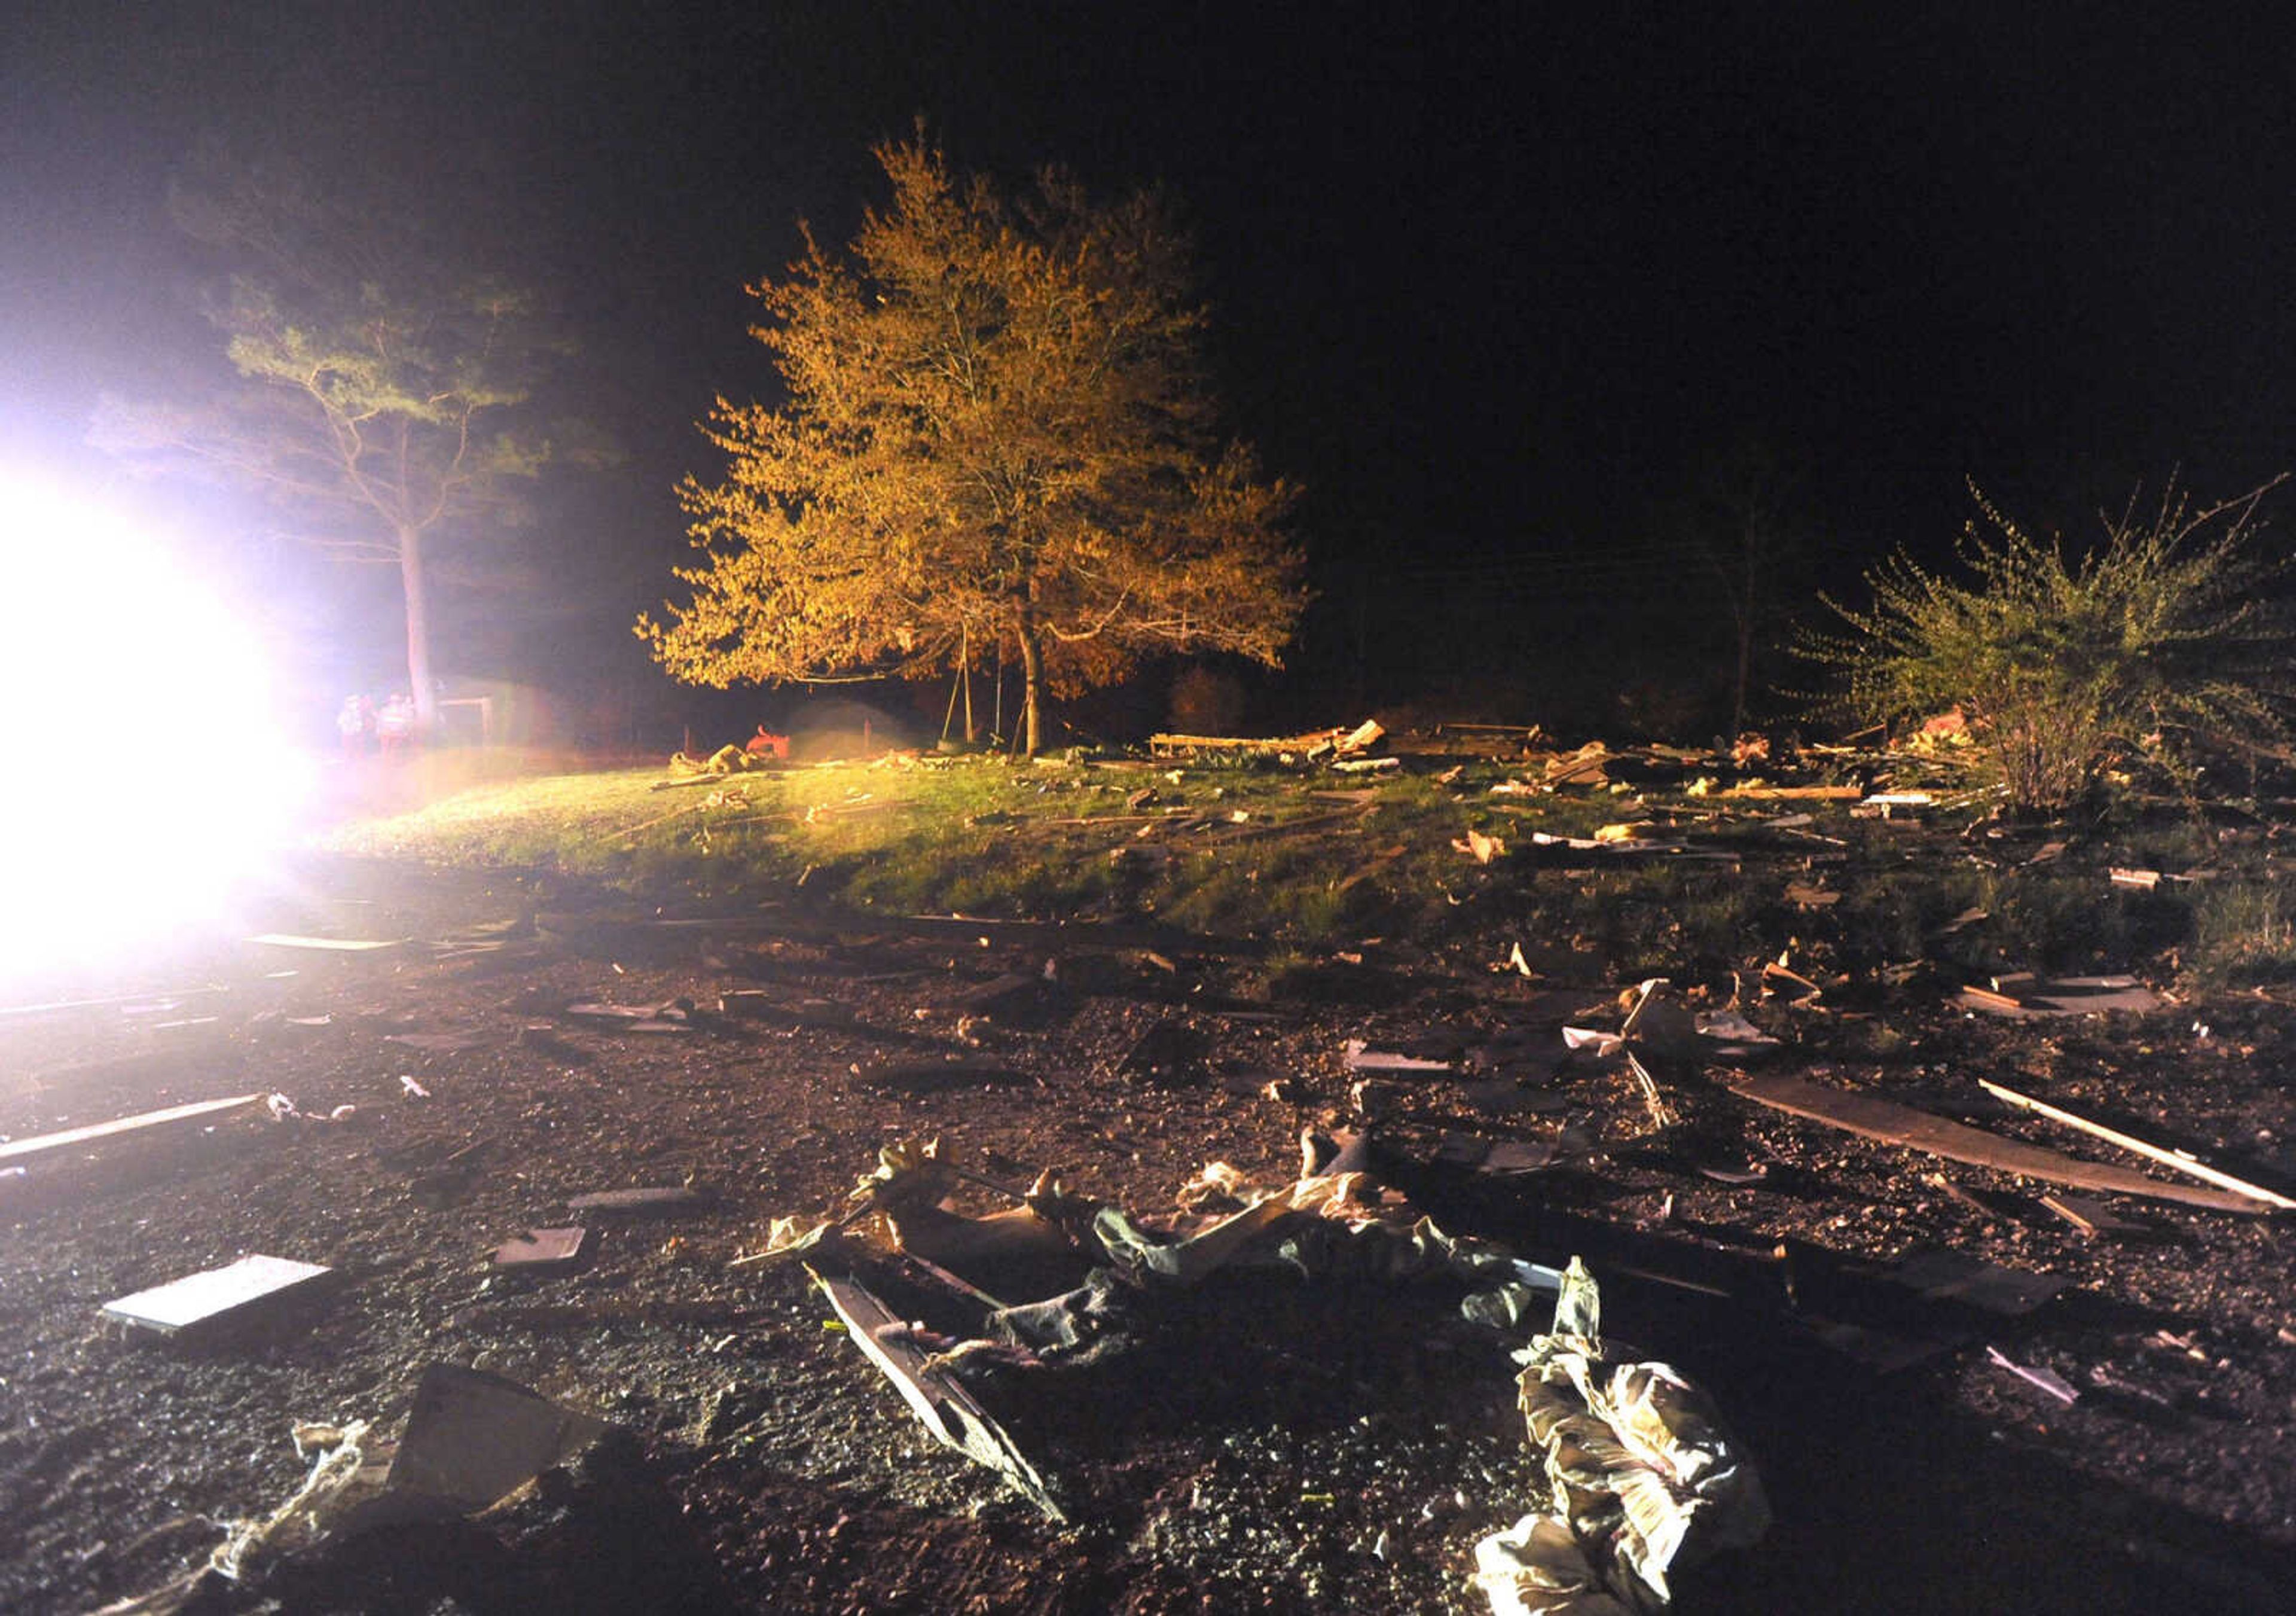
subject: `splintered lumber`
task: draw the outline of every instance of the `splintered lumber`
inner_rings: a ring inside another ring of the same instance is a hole
[[[1374,743],[1385,731],[1373,720],[1352,730],[1338,727],[1282,737],[1244,737],[1168,733],[1151,734],[1151,755],[1164,756],[1185,751],[1233,751],[1261,755],[1305,754],[1320,750],[1345,756]]]
[[[1065,1519],[1043,1480],[1004,1430],[962,1383],[931,1362],[929,1355],[918,1347],[907,1325],[854,1277],[831,1275],[808,1267],[853,1341],[894,1386],[920,1421],[938,1440],[998,1472],[1054,1522]]]
[[[1757,784],[1741,784],[1717,794],[1726,798],[1764,800],[1842,801],[1862,800],[1866,794],[1862,788],[1852,785],[1823,785],[1784,787]]]
[[[2140,1139],[1988,1079],[1980,1079],[1982,1087],[1998,1099],[2139,1154],[2189,1176],[2284,1210],[2296,1209],[2296,1200],[2200,1161],[2187,1154]]]
[[[2130,1169],[2090,1162],[1996,1135],[1877,1096],[1839,1090],[1780,1073],[1749,1073],[1730,1078],[1732,1090],[1757,1103],[1882,1142],[1923,1151],[1937,1156],[2077,1188],[2144,1196],[2203,1209],[2253,1215],[2267,1210],[2265,1202],[2251,1195],[2159,1181]]]
[[[200,1118],[217,1116],[259,1103],[265,1096],[259,1093],[223,1099],[193,1103],[100,1123],[76,1128],[0,1144],[0,1162],[15,1161],[57,1150],[165,1127]]]

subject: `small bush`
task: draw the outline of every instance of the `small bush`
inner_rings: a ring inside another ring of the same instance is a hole
[[[1954,579],[1926,570],[1901,553],[1866,576],[1874,603],[1860,611],[1827,599],[1845,629],[1807,636],[1797,649],[1838,680],[1828,706],[1862,724],[1898,724],[1958,706],[2018,810],[2057,812],[2073,804],[2112,759],[2149,760],[2185,781],[2210,750],[2267,751],[2284,747],[2296,631],[2261,587],[2285,566],[2257,556],[2258,506],[2271,483],[2234,500],[2198,508],[2172,483],[2154,513],[2105,518],[2103,543],[2069,562],[2060,541],[2035,539],[1971,485],[1980,515],[1966,526],[1959,552],[1966,577]]]

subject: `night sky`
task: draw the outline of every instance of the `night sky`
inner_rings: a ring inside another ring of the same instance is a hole
[[[1311,492],[1300,525],[1322,595],[1282,701],[1299,708],[1566,680],[1599,647],[1606,679],[1677,672],[1697,637],[1696,586],[1653,515],[1734,442],[1761,441],[1800,465],[1808,579],[1841,578],[1896,544],[1937,554],[1960,524],[1968,474],[2041,523],[2087,534],[2090,512],[2178,465],[2202,493],[2233,493],[2295,463],[2296,29],[2276,8],[2218,8],[2198,23],[2156,6],[1473,5],[488,5],[111,4],[16,7],[0,39],[0,458],[102,487],[118,474],[82,443],[97,392],[160,394],[223,361],[196,308],[204,267],[167,221],[166,184],[198,140],[296,154],[422,210],[442,241],[538,286],[579,335],[582,406],[629,449],[625,470],[559,500],[550,542],[488,672],[630,663],[629,616],[664,594],[682,529],[669,484],[718,468],[692,428],[714,395],[771,396],[742,284],[790,261],[800,217],[840,242],[876,193],[867,146],[924,117],[957,164],[1014,179],[1058,160],[1101,192],[1166,182],[1193,221],[1232,424]],[[341,603],[303,614],[323,632],[355,636]]]

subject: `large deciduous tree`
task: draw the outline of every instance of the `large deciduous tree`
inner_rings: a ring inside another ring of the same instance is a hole
[[[702,431],[729,458],[725,480],[679,488],[703,563],[677,570],[693,596],[637,628],[674,677],[705,685],[926,675],[1001,657],[1024,670],[1023,741],[1038,750],[1043,698],[1103,684],[1155,652],[1225,652],[1275,665],[1304,603],[1299,554],[1280,531],[1295,490],[1260,477],[1248,448],[1219,440],[1200,346],[1207,316],[1192,296],[1185,242],[1154,193],[1100,205],[1055,170],[1010,202],[985,180],[957,176],[922,135],[875,150],[892,192],[890,206],[868,213],[849,252],[833,257],[812,239],[784,280],[751,287],[771,318],[752,332],[774,353],[787,395],[780,408],[718,401]]]
[[[101,400],[91,435],[94,443],[146,470],[198,474],[257,490],[283,511],[284,535],[350,560],[396,566],[405,606],[407,675],[422,729],[437,718],[430,649],[430,575],[438,548],[516,523],[526,511],[516,489],[549,459],[549,444],[514,431],[542,360],[553,350],[524,292],[489,281],[452,277],[408,240],[386,240],[373,221],[322,206],[296,181],[275,186],[253,170],[209,164],[205,185],[181,188],[174,200],[179,224],[241,267],[208,309],[236,376],[204,398],[188,400]]]

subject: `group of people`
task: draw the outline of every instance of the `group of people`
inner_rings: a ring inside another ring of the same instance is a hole
[[[373,750],[387,759],[398,753],[413,739],[416,724],[416,710],[410,697],[403,693],[395,693],[378,708],[370,698],[358,693],[347,696],[338,711],[336,721],[343,756],[352,758],[364,756]]]

